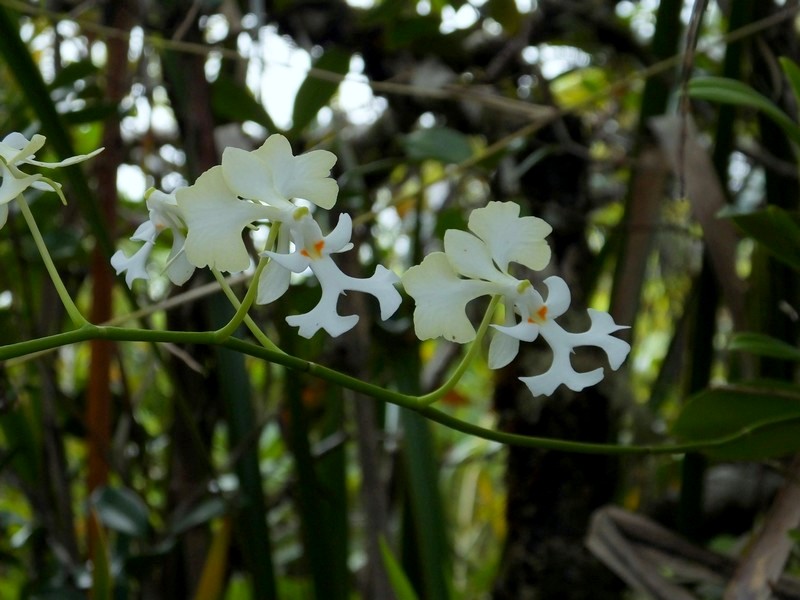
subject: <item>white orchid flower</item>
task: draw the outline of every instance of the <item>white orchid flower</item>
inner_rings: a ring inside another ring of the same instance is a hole
[[[275,207],[242,199],[229,188],[224,178],[221,166],[215,166],[202,174],[193,185],[176,191],[177,204],[181,211],[188,230],[185,246],[186,255],[190,263],[199,268],[208,267],[230,272],[241,271],[249,266],[250,258],[242,237],[242,230],[253,222],[269,219],[281,219],[282,211]]]
[[[519,312],[525,308],[520,303],[522,282],[508,273],[509,263],[514,261],[534,270],[542,270],[549,262],[550,250],[544,238],[553,230],[547,223],[536,217],[519,217],[519,205],[508,202],[490,202],[486,207],[472,211],[467,225],[474,234],[457,230],[447,230],[444,239],[444,253],[436,252],[427,256],[420,265],[411,268],[401,277],[405,290],[417,301],[414,315],[415,333],[422,340],[440,337],[459,343],[470,342],[475,336],[475,329],[466,315],[466,305],[472,300],[482,295],[499,294],[512,303],[506,307]]]
[[[553,350],[553,362],[544,374],[520,378],[534,395],[550,395],[562,383],[572,390],[578,392],[603,380],[604,371],[601,367],[588,372],[578,372],[572,367],[570,356],[578,346],[598,346],[605,352],[612,370],[618,370],[630,351],[630,344],[610,334],[628,327],[616,325],[608,313],[588,308],[591,325],[587,331],[578,333],[567,332],[554,320],[566,312],[571,300],[569,288],[561,277],[552,276],[543,281],[548,289],[547,301],[543,302],[538,294],[530,288],[535,299],[532,306],[539,306],[537,310],[513,326],[492,325],[494,328],[510,337],[521,341],[532,342],[540,335]]]
[[[263,254],[289,271],[300,273],[310,268],[320,284],[322,294],[317,306],[307,313],[287,317],[287,324],[298,327],[300,336],[309,338],[322,328],[335,337],[352,329],[360,318],[356,315],[341,316],[337,310],[338,297],[348,291],[360,291],[373,295],[378,300],[382,319],[388,319],[398,308],[402,299],[395,286],[400,278],[380,264],[373,275],[366,279],[358,279],[344,274],[335,263],[330,255],[351,250],[352,221],[348,214],[342,214],[336,226],[327,236],[323,236],[319,226],[304,206],[295,211],[292,222],[285,221],[282,226],[290,229],[296,250],[289,255],[270,251]]]
[[[139,250],[129,257],[120,249],[112,256],[111,263],[118,275],[125,272],[126,283],[130,288],[136,279],[150,279],[146,267],[150,254],[160,233],[168,229],[172,231],[173,243],[167,262],[166,272],[170,280],[177,285],[181,285],[187,281],[194,271],[194,267],[188,260],[184,252],[185,238],[184,232],[186,228],[174,194],[169,194],[153,189],[148,192],[146,203],[149,213],[149,219],[140,225],[130,240],[145,242]]]
[[[544,238],[551,232],[551,226],[536,217],[519,217],[519,206],[513,203],[490,202],[485,208],[473,210],[467,225],[473,233],[448,229],[444,238],[444,252],[431,253],[417,266],[411,268],[402,277],[403,286],[416,302],[414,317],[415,332],[420,339],[444,338],[459,343],[471,342],[477,333],[466,314],[466,306],[472,300],[484,295],[501,295],[505,309],[505,325],[497,325],[489,350],[489,366],[495,370],[511,362],[518,353],[520,341],[532,341],[540,335],[553,349],[554,363],[544,375],[520,378],[534,394],[549,394],[562,383],[577,391],[602,379],[602,369],[580,374],[572,368],[569,357],[574,347],[593,344],[605,350],[612,368],[618,369],[631,347],[625,342],[609,335],[620,329],[606,313],[589,310],[592,326],[587,332],[576,334],[565,331],[553,320],[566,312],[570,303],[569,288],[560,277],[551,277],[544,281],[549,291],[546,302],[529,281],[518,279],[509,273],[509,263],[515,262],[534,270],[546,268],[550,258],[550,250]]]
[[[291,222],[296,206],[291,200],[304,199],[326,209],[334,206],[338,193],[338,185],[330,176],[330,170],[337,158],[329,151],[315,150],[293,157],[290,144],[284,136],[276,134],[269,137],[261,147],[250,152],[234,148],[225,148],[220,166],[215,166],[200,176],[194,185],[178,190],[176,196],[188,229],[185,249],[189,262],[200,268],[208,266],[223,271],[241,271],[248,267],[250,259],[241,235],[244,228],[255,222]],[[276,266],[268,266],[259,287],[258,303],[266,303],[282,295],[289,283],[289,272]],[[284,253],[289,249],[288,232],[278,237],[278,251]]]
[[[279,134],[272,134],[259,149],[249,152],[238,148],[226,147],[222,157],[222,168],[225,180],[230,188],[238,196],[292,211],[296,207],[288,201],[301,197],[324,209],[329,209],[334,206],[338,193],[338,185],[330,176],[330,172],[338,157],[326,150],[314,150],[294,157],[287,138]]]
[[[47,168],[56,168],[71,165],[88,159],[101,152],[102,148],[85,155],[79,155],[57,162],[46,162],[35,160],[34,156],[43,146],[46,140],[45,136],[35,134],[30,141],[19,132],[11,132],[0,143],[0,176],[3,180],[0,184],[0,227],[4,226],[8,216],[8,204],[28,188],[56,192],[65,204],[66,200],[61,189],[61,184],[39,173],[29,175],[20,170],[19,166],[28,165]]]
[[[288,289],[290,285],[291,271],[286,268],[274,260],[270,260],[266,267],[263,269],[258,282],[258,287],[256,300],[256,304],[268,304],[280,298]],[[283,226],[278,231],[278,233],[274,251],[279,254],[288,254],[290,251],[290,240],[291,232],[289,227]]]

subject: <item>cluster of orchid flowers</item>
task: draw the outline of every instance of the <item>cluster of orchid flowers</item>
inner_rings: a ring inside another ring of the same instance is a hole
[[[202,174],[194,184],[169,194],[152,189],[145,200],[150,217],[137,228],[131,239],[143,244],[131,257],[118,250],[110,262],[130,287],[136,279],[149,279],[148,260],[160,233],[170,229],[173,243],[164,272],[174,284],[183,285],[197,268],[209,267],[219,272],[241,272],[252,265],[242,232],[257,223],[270,228],[266,248],[260,255],[267,265],[256,271],[257,285],[256,303],[267,304],[283,296],[290,287],[292,273],[312,272],[321,286],[319,303],[308,313],[289,316],[286,321],[307,339],[322,329],[335,338],[355,327],[359,316],[338,314],[338,297],[348,291],[364,292],[378,299],[381,320],[388,320],[402,304],[399,282],[415,302],[414,331],[421,340],[440,338],[461,344],[473,341],[477,333],[466,312],[467,303],[483,295],[499,296],[504,306],[504,324],[494,324],[488,359],[490,368],[497,369],[509,364],[518,354],[520,341],[531,342],[540,337],[552,348],[553,362],[544,374],[520,378],[534,395],[550,395],[562,383],[575,392],[602,381],[603,368],[578,373],[569,358],[578,346],[597,346],[604,351],[613,370],[619,369],[630,349],[629,344],[611,334],[621,329],[608,313],[589,309],[590,329],[581,333],[566,332],[555,320],[567,311],[571,300],[567,283],[555,275],[544,280],[548,295],[544,299],[529,280],[516,278],[511,272],[512,262],[538,272],[547,267],[551,254],[545,238],[552,228],[538,217],[519,217],[520,207],[512,202],[493,202],[472,212],[467,225],[470,231],[448,230],[444,237],[444,251],[430,253],[421,263],[408,269],[402,277],[379,265],[371,277],[362,279],[345,275],[334,262],[332,255],[351,250],[352,220],[343,212],[334,228],[325,236],[311,209],[332,209],[338,196],[338,184],[329,174],[337,156],[327,150],[313,150],[294,157],[288,139],[275,133],[257,150],[225,149],[221,163]],[[64,198],[58,183],[39,174],[27,175],[18,168],[25,165],[53,168],[86,160],[95,154],[76,156],[58,163],[45,163],[33,159],[45,140],[37,134],[29,141],[17,132],[0,141],[0,226],[6,222],[8,203],[28,188],[51,189]]]

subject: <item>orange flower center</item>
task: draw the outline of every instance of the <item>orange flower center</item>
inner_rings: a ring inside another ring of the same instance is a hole
[[[318,259],[322,257],[322,251],[325,245],[325,240],[320,240],[315,242],[312,249],[304,248],[300,250],[301,255],[313,259]]]
[[[543,305],[536,311],[535,316],[529,317],[527,320],[528,323],[540,323],[546,320],[548,311],[547,306]]]

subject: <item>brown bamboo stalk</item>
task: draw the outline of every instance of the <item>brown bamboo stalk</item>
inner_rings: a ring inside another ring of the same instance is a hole
[[[111,414],[110,368],[114,349],[113,343],[105,340],[93,340],[90,346],[90,361],[85,418],[87,431],[88,457],[87,490],[88,494],[109,481],[109,458],[112,421]],[[103,135],[104,152],[95,161],[98,194],[102,215],[109,230],[113,229],[116,215],[117,193],[116,182],[117,168],[124,160],[118,115],[115,113],[106,120]],[[91,259],[91,278],[92,282],[90,320],[94,323],[106,322],[112,315],[112,299],[113,275],[107,257],[100,247],[94,247]],[[120,39],[109,39],[107,43],[108,49],[108,60],[106,74],[106,93],[109,101],[116,102],[120,101],[128,89],[127,64],[127,43]],[[130,2],[113,3],[106,14],[106,22],[115,28],[128,28],[133,7]],[[97,537],[97,523],[90,515],[87,529],[89,557],[92,555]]]

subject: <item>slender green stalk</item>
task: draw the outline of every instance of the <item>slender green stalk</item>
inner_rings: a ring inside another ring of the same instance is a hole
[[[431,420],[463,433],[504,444],[579,453],[623,455],[676,454],[717,448],[748,437],[761,430],[780,423],[800,423],[800,416],[784,417],[761,421],[730,435],[692,443],[653,445],[621,445],[601,443],[587,443],[498,432],[464,421],[433,407],[420,404],[420,397],[401,393],[362,381],[330,368],[275,350],[236,338],[229,338],[221,342],[215,339],[214,332],[191,332],[101,327],[88,324],[72,331],[0,347],[0,361],[34,352],[56,348],[93,339],[105,339],[117,341],[137,341],[169,343],[202,344],[220,346],[315,376],[329,382],[372,397],[378,400],[411,409]]]
[[[267,259],[262,257],[257,266],[244,300],[240,302],[235,294],[223,277],[215,268],[211,270],[224,293],[235,309],[236,313],[228,324],[216,332],[220,342],[231,336],[241,323],[245,324],[261,345],[275,351],[282,352],[257,325],[247,313],[256,297],[261,273],[271,259]],[[265,250],[274,250],[281,224],[277,222],[271,226],[264,246]]]
[[[273,342],[266,335],[251,318],[250,316],[245,314],[242,321],[248,328],[256,339],[263,347],[275,352],[279,352],[283,354],[283,351]],[[228,299],[235,308],[238,315],[241,304],[234,292],[218,271],[212,270],[221,288]],[[258,285],[251,285],[251,289],[255,289]],[[223,338],[217,341],[221,342],[228,338]]]
[[[437,401],[454,388],[468,368],[472,361],[480,350],[482,340],[485,335],[492,320],[497,305],[501,297],[500,295],[494,295],[480,325],[476,333],[476,337],[449,379],[441,386],[435,390],[427,394],[418,397],[418,402],[422,405],[427,406]]]
[[[258,286],[258,281],[261,273],[266,265],[267,260],[262,258],[257,265],[254,276],[251,281],[245,296],[241,302],[237,299],[231,301],[236,311],[228,323],[216,331],[215,335],[220,342],[230,337],[243,322],[256,297]],[[221,286],[227,287],[224,276],[216,269],[212,267],[211,271]]]
[[[68,314],[76,327],[80,327],[89,324],[88,320],[84,317],[74,303],[61,278],[55,266],[31,211],[22,193],[15,199],[25,220],[30,230],[35,243],[58,295],[62,302]]]

